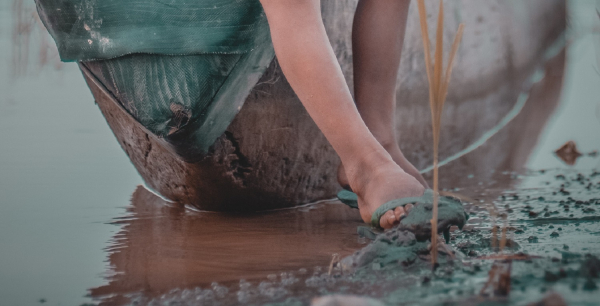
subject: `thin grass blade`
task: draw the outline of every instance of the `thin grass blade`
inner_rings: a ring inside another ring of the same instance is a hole
[[[439,8],[437,24],[436,37],[435,55],[434,72],[434,84],[433,88],[435,96],[436,108],[436,112],[439,112],[440,108],[439,109],[440,100],[441,96],[439,95],[442,82],[443,68],[443,40],[444,18],[444,12],[443,1],[441,0],[439,2]]]
[[[449,56],[448,65],[446,71],[446,75],[444,79],[442,94],[442,100],[444,104],[445,102],[449,85],[456,55],[460,44],[461,43],[465,24],[461,23],[458,28],[452,47],[451,52]]]
[[[418,7],[420,22],[424,51],[424,57],[426,68],[426,72],[428,80],[429,86],[430,100],[430,104],[434,103],[432,99],[433,97],[432,86],[433,81],[432,79],[433,75],[431,59],[429,35],[427,21],[427,14],[425,6],[424,0],[418,0]]]

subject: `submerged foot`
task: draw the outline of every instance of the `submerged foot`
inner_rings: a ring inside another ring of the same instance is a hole
[[[365,223],[371,223],[371,218],[374,212],[382,205],[392,200],[401,198],[422,196],[426,188],[411,175],[407,173],[392,161],[367,169],[360,169],[354,172],[359,174],[350,180],[350,185],[358,197],[358,204],[361,216]],[[382,228],[387,229],[392,227],[400,222],[400,220],[407,216],[412,206],[410,204],[403,207],[399,207],[393,210],[387,211],[380,219],[379,224]]]
[[[418,170],[405,158],[397,144],[393,144],[388,146],[383,145],[392,158],[402,170],[414,178],[425,188],[429,188],[428,184]],[[341,163],[339,164],[337,176],[338,182],[344,189],[351,190],[350,184],[343,164]]]

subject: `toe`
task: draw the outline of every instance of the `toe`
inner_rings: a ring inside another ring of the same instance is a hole
[[[404,208],[400,206],[394,209],[394,213],[396,217],[397,222],[399,223],[407,214]]]
[[[385,229],[391,228],[392,227],[398,224],[406,215],[406,213],[402,207],[398,207],[393,210],[390,210],[385,213],[380,219],[380,226]]]
[[[408,215],[414,206],[413,204],[408,204],[404,206],[404,210],[407,215]]]
[[[385,229],[388,229],[394,226],[398,222],[394,212],[393,210],[388,210],[380,219],[380,226]]]

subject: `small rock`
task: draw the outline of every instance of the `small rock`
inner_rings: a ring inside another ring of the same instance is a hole
[[[529,211],[528,215],[530,216],[528,217],[537,217],[538,215],[539,214],[533,211]]]
[[[580,271],[580,275],[585,278],[598,278],[600,275],[600,259],[599,259],[595,256],[589,254],[587,255],[586,255],[584,260],[581,264]]]
[[[428,284],[431,280],[428,276],[424,276],[426,277],[423,277],[422,282],[423,285]]]
[[[528,241],[531,243],[536,243],[538,242],[538,238],[535,236],[530,236],[529,238],[528,236]]]
[[[547,282],[555,282],[559,280],[560,278],[559,276],[549,271],[545,271],[544,280]]]
[[[587,279],[582,288],[587,291],[593,291],[597,289],[598,288],[595,282],[590,278],[588,279]]]
[[[574,165],[576,162],[577,158],[578,158],[583,155],[577,150],[577,148],[575,142],[571,141],[569,141],[566,143],[554,152],[556,155],[568,165]]]

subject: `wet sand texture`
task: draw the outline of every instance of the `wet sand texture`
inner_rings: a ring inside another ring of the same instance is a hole
[[[334,176],[339,161],[335,153],[306,112],[288,84],[275,59],[246,100],[244,106],[227,130],[212,147],[212,153],[195,163],[186,162],[164,146],[163,142],[139,126],[120,106],[129,101],[116,101],[112,94],[116,89],[111,81],[99,78],[103,62],[89,62],[81,64],[84,75],[99,106],[120,143],[149,187],[171,200],[189,204],[205,210],[255,210],[292,206],[334,196],[339,187]],[[537,62],[543,50],[563,32],[565,25],[565,2],[557,0],[534,0],[523,2],[469,0],[448,3],[445,10],[461,12],[449,15],[445,22],[448,30],[453,32],[461,21],[466,25],[463,42],[458,54],[441,127],[440,160],[462,150],[499,122],[513,106],[519,93],[513,87],[520,82],[519,76],[527,74]],[[406,40],[399,75],[397,119],[400,143],[409,160],[422,169],[432,164],[430,117],[427,102],[428,91],[425,71],[421,69],[423,51],[416,8],[413,4],[410,9]],[[329,37],[348,82],[352,84],[352,63],[350,33],[352,17],[356,1],[323,1],[323,16]],[[167,89],[155,84],[157,94]],[[436,4],[428,2],[428,10],[433,11]],[[435,16],[431,16],[428,24],[433,25]]]

